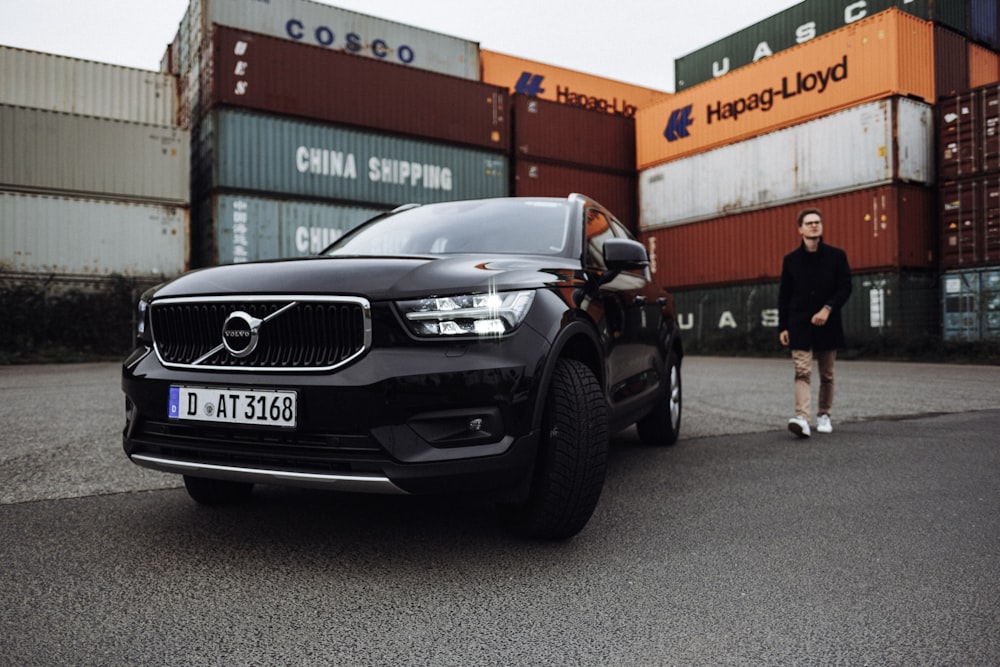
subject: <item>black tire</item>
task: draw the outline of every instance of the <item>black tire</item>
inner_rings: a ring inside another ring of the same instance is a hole
[[[547,399],[538,456],[528,501],[519,505],[508,505],[503,508],[505,520],[516,533],[535,539],[565,540],[578,533],[590,519],[600,497],[606,473],[608,449],[607,407],[601,387],[593,372],[584,364],[576,360],[560,359],[556,364]]]
[[[666,390],[658,400],[657,404],[653,411],[636,424],[638,434],[641,441],[646,445],[659,446],[668,446],[676,443],[680,432],[682,405],[682,390],[680,362],[675,352],[671,351],[668,356],[665,371],[665,377],[667,381]]]
[[[184,481],[186,489],[190,497],[199,504],[215,506],[239,503],[246,500],[251,494],[253,487],[253,483],[225,480],[209,479],[184,475]]]

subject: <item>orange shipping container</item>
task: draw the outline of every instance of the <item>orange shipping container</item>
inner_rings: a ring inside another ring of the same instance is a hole
[[[1000,54],[981,46],[970,43],[968,47],[969,87],[974,88],[994,83],[1000,80]]]
[[[641,169],[802,122],[867,101],[895,95],[913,96],[931,103],[935,101],[933,25],[893,8],[839,29],[682,92],[637,113],[637,163]]]
[[[845,193],[642,233],[640,238],[649,250],[655,282],[673,289],[766,281],[779,278],[783,256],[795,248],[801,240],[795,222],[799,211],[807,207],[819,207],[827,221],[824,240],[847,251],[852,272],[934,268],[936,258],[934,189],[910,185],[888,185]]]
[[[617,115],[634,116],[637,109],[645,108],[671,96],[667,92],[647,88],[499,53],[482,50],[480,54],[482,81],[491,85],[508,87],[510,92]]]

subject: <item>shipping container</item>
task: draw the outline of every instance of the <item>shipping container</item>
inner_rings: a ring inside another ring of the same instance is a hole
[[[201,111],[223,105],[367,128],[375,131],[417,136],[435,141],[469,145],[507,153],[510,149],[509,94],[505,88],[394,64],[223,26],[214,26],[210,56],[200,68]]]
[[[332,125],[230,109],[219,109],[210,113],[198,128],[195,179],[199,189],[197,197],[199,202],[204,190],[231,190],[273,194],[295,198],[314,198],[390,207],[410,202],[426,203],[483,197],[506,196],[509,191],[508,158],[506,154],[429,142]]]
[[[1000,341],[1000,265],[985,268],[950,271],[943,274],[941,279],[942,301],[942,333],[944,341],[975,342],[985,340]]]
[[[163,279],[177,276],[188,268],[188,208],[146,203],[0,191],[0,264],[5,272],[40,274],[58,276],[107,277],[115,274],[139,278],[149,277]]]
[[[34,109],[0,105],[0,180],[0,187],[13,190],[50,191],[124,198],[186,205],[189,201],[189,167],[190,133],[180,128],[148,125]]]
[[[177,67],[171,73],[183,75],[197,63],[202,45],[212,25],[219,24],[374,59],[474,80],[480,79],[479,43],[308,0],[191,0],[171,47],[177,54],[168,60]]]
[[[1000,45],[998,37],[998,13],[997,0],[968,0],[969,22],[969,37],[973,40],[986,46],[991,49],[996,50]]]
[[[858,106],[811,121],[646,169],[639,175],[640,229],[649,230],[696,221],[894,182],[908,182],[929,185],[934,183],[934,136],[933,107],[907,98],[889,98]]]
[[[789,8],[675,60],[675,90],[679,92],[700,83],[711,80],[750,64],[893,7],[922,19],[942,24],[961,34],[968,34],[969,19],[965,0],[806,0]],[[984,0],[995,5],[996,0]]]
[[[545,100],[598,112],[629,117],[634,115],[636,110],[650,106],[671,96],[664,90],[652,89],[514,56],[481,49],[482,81],[507,88],[510,93]]]
[[[634,234],[638,225],[638,212],[636,178],[635,174],[615,173],[542,161],[514,160],[513,167],[515,175],[512,194],[516,196],[544,196],[565,197],[574,192],[584,194],[596,200],[607,208]]]
[[[940,339],[940,292],[936,273],[929,271],[898,271],[894,272],[852,273],[852,294],[843,311],[846,344],[843,354],[899,350],[937,344]],[[765,281],[756,283],[692,289],[673,289],[678,320],[684,339],[686,351],[696,353],[734,352],[761,354],[789,354],[778,342],[778,281]]]
[[[715,79],[637,112],[637,160],[641,169],[799,123],[868,101],[899,95],[934,102],[933,25],[892,8],[745,67],[722,79]]]
[[[895,184],[833,195],[682,225],[643,232],[641,236],[650,254],[653,274],[657,282],[672,288],[700,287],[741,282],[757,282],[780,277],[782,257],[800,244],[801,239],[796,224],[797,214],[805,207],[816,207],[824,213],[825,241],[846,251],[852,270],[861,272],[935,268],[937,258],[937,244],[934,188]]]
[[[957,94],[969,88],[969,78],[968,39],[964,36],[939,25],[933,25],[933,66],[935,99]]]
[[[938,105],[938,156],[939,174],[942,180],[956,180],[983,173],[991,173],[1000,169],[1000,85],[994,83],[972,89],[960,94],[941,99]]]
[[[592,167],[635,175],[635,118],[603,114],[597,114],[575,107],[523,95],[513,95],[511,102],[513,117],[514,155],[516,159],[547,160],[578,166]]]
[[[1000,81],[1000,54],[994,51],[978,45],[970,43],[968,47],[969,81],[970,88],[976,88]]]
[[[175,77],[161,73],[9,47],[0,44],[0,104],[32,108],[160,126],[174,126],[177,112],[177,85]]]
[[[939,188],[941,263],[942,268],[949,269],[1000,264],[1000,173],[991,173],[941,184]]]
[[[315,255],[346,232],[387,209],[336,203],[266,198],[247,193],[217,193],[200,202],[198,209],[198,225],[194,235],[196,250],[193,254],[197,265],[202,266]]]

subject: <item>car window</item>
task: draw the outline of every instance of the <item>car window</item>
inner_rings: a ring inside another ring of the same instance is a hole
[[[574,243],[573,229],[569,221],[569,209],[564,201],[524,198],[450,202],[421,206],[376,219],[347,234],[327,249],[324,254],[339,256],[411,256],[472,253],[525,254],[552,255],[570,257]]]

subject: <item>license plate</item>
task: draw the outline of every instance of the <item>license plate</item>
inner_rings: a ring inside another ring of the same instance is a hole
[[[168,415],[170,419],[220,423],[246,424],[292,428],[296,426],[297,406],[297,392],[263,389],[243,389],[171,386],[169,394]]]

